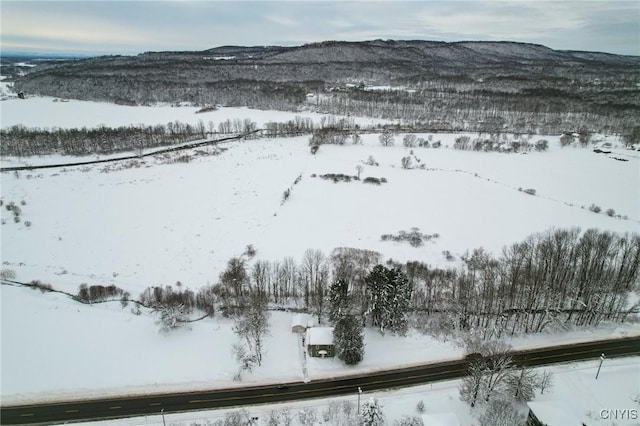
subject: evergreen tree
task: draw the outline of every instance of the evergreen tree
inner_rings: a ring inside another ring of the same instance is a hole
[[[350,307],[350,302],[348,292],[348,283],[343,279],[338,279],[331,285],[328,296],[329,302],[329,317],[332,322],[336,323],[347,315],[348,315]]]
[[[333,333],[334,339],[334,343],[336,350],[336,355],[348,365],[353,365],[357,364],[363,359],[364,351],[364,342],[361,323],[355,316],[345,316],[336,323]]]
[[[379,327],[382,334],[387,329],[400,334],[405,333],[407,326],[406,313],[410,305],[412,291],[412,287],[405,274],[397,268],[389,269],[381,265],[376,265],[365,280],[368,292],[367,307],[367,314],[371,314],[372,325]]]
[[[384,415],[382,411],[382,407],[378,401],[378,400],[374,398],[370,398],[369,401],[365,402],[362,407],[362,411],[360,415],[360,426],[381,426],[385,424],[385,420]]]

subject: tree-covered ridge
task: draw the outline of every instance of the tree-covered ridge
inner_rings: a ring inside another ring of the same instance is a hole
[[[34,69],[16,81],[15,88],[26,93],[139,105],[163,102],[188,102],[199,105],[214,104],[285,110],[297,110],[303,107],[323,112],[370,116],[419,123],[426,130],[460,130],[477,131],[485,122],[501,121],[505,131],[555,133],[587,127],[592,131],[622,132],[633,126],[640,107],[640,90],[637,86],[639,57],[587,52],[557,51],[539,45],[503,42],[446,43],[423,41],[378,41],[364,42],[326,42],[293,47],[224,47],[201,52],[151,52],[132,57],[114,56],[51,63]],[[368,90],[382,85],[389,88],[381,90]],[[309,99],[308,94],[322,95]]]

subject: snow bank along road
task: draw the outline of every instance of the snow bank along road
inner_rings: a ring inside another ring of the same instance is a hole
[[[310,383],[297,382],[284,387],[275,385],[187,393],[163,394],[25,406],[2,407],[0,413],[0,424],[38,424],[101,419],[108,419],[155,414],[161,411],[168,412],[191,411],[225,407],[271,403],[310,398],[327,397],[357,392],[358,386],[367,391],[422,384],[435,381],[459,378],[466,375],[468,360],[455,360],[445,362],[342,378],[321,380]],[[534,366],[596,358],[603,353],[608,357],[640,355],[640,336],[518,351],[511,353],[516,364]]]

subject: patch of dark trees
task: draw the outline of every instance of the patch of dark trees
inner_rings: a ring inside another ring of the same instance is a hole
[[[331,181],[335,183],[344,182],[350,182],[353,180],[358,181],[361,179],[357,176],[347,175],[340,173],[327,173],[329,174],[317,175],[320,179]],[[366,177],[361,181],[364,183],[377,185],[381,185],[383,183],[387,183],[387,179],[384,177],[379,178],[377,177]],[[310,176],[312,177],[316,177],[315,173]]]
[[[497,152],[523,153],[529,152],[534,149],[539,152],[547,151],[549,144],[548,140],[542,139],[532,142],[526,138],[522,139],[510,140],[506,134],[495,133],[488,135],[490,137],[478,137],[473,139],[469,136],[460,136],[455,139],[453,146],[454,149],[490,152],[494,151]]]
[[[60,128],[49,129],[29,128],[19,125],[0,130],[0,137],[2,141],[0,152],[3,156],[24,156],[58,154],[74,156],[103,155],[129,151],[137,151],[141,152],[146,149],[162,147],[207,138],[207,133],[204,124],[194,126],[176,121],[164,125],[146,126],[142,125],[134,126],[109,127],[103,126],[95,128],[72,128],[68,129]]]
[[[414,227],[407,231],[402,230],[395,234],[385,234],[381,235],[381,241],[408,242],[411,246],[416,247],[422,246],[425,241],[429,241],[433,239],[440,238],[438,233],[431,234],[427,234],[420,232],[419,228]]]

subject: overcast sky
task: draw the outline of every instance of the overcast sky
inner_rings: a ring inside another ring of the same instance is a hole
[[[176,50],[201,50],[223,45],[295,45],[326,40],[416,39],[444,41],[479,40],[505,40],[538,43],[556,49],[585,50],[624,54],[640,55],[640,0],[606,1],[548,1],[544,0],[476,1],[245,1],[60,1],[0,0],[2,52],[24,52],[104,54],[135,54],[147,51]]]

